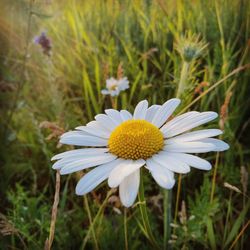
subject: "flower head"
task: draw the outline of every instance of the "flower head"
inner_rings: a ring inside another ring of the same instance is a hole
[[[120,79],[118,79],[118,80],[112,77],[111,78],[106,80],[106,89],[105,89],[100,92],[104,95],[118,96],[120,92],[125,90],[129,88],[129,82],[127,78],[128,77],[124,77]]]
[[[185,35],[187,36],[182,37],[178,40],[176,48],[182,57],[184,61],[189,62],[201,56],[208,44],[202,40],[201,40],[199,35],[193,35],[190,33],[189,33]]]
[[[48,56],[52,55],[51,54],[52,44],[51,46],[51,41],[47,36],[46,32],[42,32],[40,35],[35,37],[34,39],[34,43],[40,45],[42,49],[44,54]]]
[[[85,126],[77,127],[75,131],[71,131],[63,134],[60,140],[61,143],[66,144],[86,147],[88,148],[77,149],[65,152],[54,156],[51,160],[58,160],[53,166],[54,169],[59,169],[61,174],[68,174],[91,167],[98,166],[83,176],[76,186],[76,194],[83,195],[89,192],[106,179],[108,179],[108,185],[112,188],[119,187],[119,193],[122,204],[127,207],[131,206],[135,201],[139,186],[140,178],[140,168],[144,166],[148,169],[155,181],[162,187],[166,189],[170,189],[175,185],[174,173],[188,173],[192,167],[204,170],[211,170],[211,164],[207,161],[197,156],[192,155],[192,153],[203,153],[211,151],[223,151],[229,148],[228,144],[218,139],[210,138],[223,133],[218,129],[211,129],[197,130],[189,133],[189,130],[215,119],[218,115],[214,112],[198,112],[194,111],[183,114],[169,120],[174,111],[180,103],[180,99],[172,99],[161,105],[154,105],[149,108],[146,100],[140,102],[136,107],[133,115],[129,112],[125,110],[118,111],[113,109],[104,110],[106,114],[100,114],[95,116],[95,120],[90,122]]]

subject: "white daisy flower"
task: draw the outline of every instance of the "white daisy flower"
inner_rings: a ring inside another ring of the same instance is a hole
[[[197,156],[192,155],[191,153],[204,153],[212,151],[223,151],[229,148],[228,144],[212,137],[222,134],[222,131],[218,129],[207,129],[188,132],[189,130],[215,119],[218,115],[214,112],[198,112],[194,111],[185,113],[167,121],[180,103],[180,99],[172,99],[161,105],[154,105],[149,108],[146,100],[140,102],[136,107],[133,115],[125,110],[118,111],[113,109],[104,110],[106,114],[100,114],[95,116],[95,120],[90,122],[85,126],[77,127],[75,131],[71,131],[62,135],[60,143],[79,146],[83,146],[88,148],[77,149],[69,151],[56,155],[51,160],[58,160],[53,166],[54,169],[59,169],[61,174],[68,174],[91,167],[98,166],[83,176],[76,186],[76,195],[83,195],[91,191],[104,180],[108,179],[108,185],[112,188],[119,187],[119,193],[122,204],[127,207],[131,206],[135,201],[138,191],[140,179],[140,168],[144,166],[148,169],[157,183],[162,187],[166,189],[170,189],[175,185],[174,173],[180,173],[184,174],[190,172],[190,166],[198,169],[207,170],[211,170],[211,164],[207,161]]]
[[[106,89],[105,89],[100,92],[104,95],[118,96],[120,92],[125,90],[129,88],[129,82],[127,78],[127,77],[122,78],[118,80],[112,77],[111,78],[106,80]]]

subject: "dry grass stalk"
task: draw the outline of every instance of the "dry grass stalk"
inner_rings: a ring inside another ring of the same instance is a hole
[[[241,166],[241,171],[240,169],[241,177],[241,182],[243,189],[243,194],[246,194],[247,193],[248,179],[248,173],[245,167],[246,166]]]
[[[25,250],[27,247],[25,243],[18,230],[18,229],[15,228],[13,224],[9,221],[5,215],[0,213],[0,234],[4,235],[2,236],[15,235],[13,234],[17,235],[17,236],[21,242]]]
[[[181,206],[181,211],[179,213],[180,220],[181,224],[185,225],[187,221],[187,220],[186,205],[184,200],[183,199]]]
[[[154,53],[158,52],[158,49],[156,48],[152,48],[150,49],[141,55],[141,60],[148,60]]]
[[[201,82],[201,84],[200,82],[196,88],[195,87],[194,94],[198,94],[199,95],[203,93],[205,87],[211,86],[210,85],[210,83],[208,82]]]
[[[49,239],[46,239],[45,245],[44,249],[46,250],[50,250],[54,239],[55,229],[55,227],[57,215],[59,201],[60,185],[60,174],[59,170],[57,170],[56,175],[56,181],[55,190],[54,201],[52,209],[51,222],[50,226],[50,230]]]
[[[124,73],[123,64],[124,63],[120,62],[117,69],[117,78],[118,80],[123,78]]]
[[[0,213],[0,233],[4,236],[15,234],[19,233],[18,232],[18,231],[6,217],[5,215]]]
[[[0,92],[12,92],[16,90],[16,86],[14,84],[8,83],[4,81],[1,81],[0,84]]]
[[[51,133],[45,138],[45,139],[49,141],[49,140],[56,139],[56,140],[66,131],[63,128],[59,127],[56,123],[47,121],[44,121],[40,123],[39,126],[41,128],[49,129]],[[62,146],[58,141],[57,148],[60,148]]]
[[[110,74],[109,68],[109,64],[108,63],[104,63],[103,66],[103,77],[105,82],[107,78],[108,80],[109,76],[109,72]]]
[[[224,187],[225,187],[238,193],[242,193],[242,191],[238,188],[237,187],[230,184],[226,182],[224,182]]]
[[[224,128],[226,121],[228,117],[228,108],[232,94],[232,92],[231,91],[227,93],[224,103],[221,107],[220,116],[220,120],[219,125],[222,130],[224,130]]]

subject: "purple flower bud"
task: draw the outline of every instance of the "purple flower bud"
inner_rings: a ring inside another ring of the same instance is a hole
[[[51,41],[47,36],[46,32],[41,32],[41,34],[40,35],[35,37],[33,41],[35,42],[33,43],[40,45],[44,54],[48,56],[52,55],[51,54],[52,44],[51,46]]]

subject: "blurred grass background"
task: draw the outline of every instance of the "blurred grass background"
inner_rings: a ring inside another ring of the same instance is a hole
[[[125,108],[131,111],[138,101],[146,99],[152,104],[161,103],[175,96],[180,82],[184,62],[176,47],[188,33],[198,36],[209,45],[202,56],[192,61],[185,76],[185,88],[181,96],[182,102],[179,112],[193,102],[189,109],[201,111],[212,110],[221,114],[220,118],[209,126],[224,128],[223,140],[230,144],[230,150],[222,154],[208,153],[207,157],[218,171],[205,173],[196,169],[183,178],[177,213],[175,213],[177,182],[172,193],[172,218],[177,217],[172,228],[170,246],[174,249],[249,249],[249,199],[247,195],[249,164],[250,95],[249,68],[244,66],[249,63],[250,5],[248,0],[217,0],[213,1],[195,0],[190,1],[138,0],[55,1],[49,0],[40,1],[2,0],[0,4],[0,102],[1,110],[0,239],[0,249],[42,249],[49,233],[50,219],[55,187],[55,173],[51,168],[50,157],[70,147],[58,145],[58,137],[62,132],[88,122],[98,113],[111,106],[110,100],[101,95],[101,89],[105,88],[105,79],[116,75],[120,64],[130,83],[130,88],[118,97],[118,108]],[[95,249],[92,230],[93,228],[99,249],[124,249],[123,209],[115,192],[106,198],[108,188],[105,183],[88,195],[84,202],[82,197],[75,196],[74,189],[79,175],[62,176],[59,208],[53,249]],[[149,175],[144,175],[147,205],[151,227],[159,245],[163,250],[164,220],[163,191],[154,183]],[[136,206],[128,210],[128,249],[152,249],[141,227],[140,209]],[[52,55],[47,57],[32,39],[45,30],[52,43]],[[87,213],[86,206],[90,208],[93,223]],[[215,187],[215,194],[211,200],[211,189]],[[224,185],[225,181],[232,186],[227,189]]]

